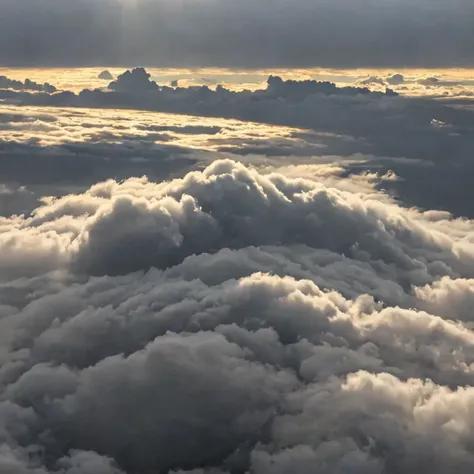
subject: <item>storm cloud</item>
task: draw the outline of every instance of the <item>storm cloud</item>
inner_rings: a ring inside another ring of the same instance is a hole
[[[389,0],[381,2],[358,0],[276,0],[182,0],[178,1],[162,0],[46,0],[39,3],[26,0],[1,0],[0,35],[0,64],[14,66],[155,65],[160,66],[289,67],[295,66],[356,67],[367,66],[410,67],[473,66],[474,42],[471,32],[474,7],[470,0],[453,0],[448,3],[443,0]]]

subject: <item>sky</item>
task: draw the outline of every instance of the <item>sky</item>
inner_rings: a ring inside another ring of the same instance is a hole
[[[0,415],[0,474],[31,474],[472,474],[474,470],[474,93],[472,2],[382,0],[376,1],[233,0],[0,0]]]
[[[234,68],[277,67],[473,67],[474,41],[472,34],[473,2],[467,0],[316,0],[1,0],[0,37],[0,64],[4,66],[64,67],[85,66],[230,67]]]

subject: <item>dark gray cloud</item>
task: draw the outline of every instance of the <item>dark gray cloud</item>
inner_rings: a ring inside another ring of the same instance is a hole
[[[113,75],[107,70],[103,70],[98,76],[99,79],[104,80],[110,81],[114,79]]]
[[[239,0],[183,0],[176,2],[165,0],[45,0],[40,3],[23,0],[1,0],[0,37],[0,63],[6,65],[61,66],[106,65],[156,65],[249,67],[304,66],[317,65],[334,67],[393,66],[473,66],[474,42],[471,32],[474,7],[470,0],[453,0],[448,3],[444,0],[385,0],[381,2],[358,0]]]
[[[27,78],[24,82],[16,80],[12,80],[5,76],[0,76],[0,88],[2,89],[25,90],[29,90],[41,92],[52,93],[56,92],[56,87],[48,83],[43,84],[39,84]]]
[[[151,75],[142,68],[136,68],[130,71],[126,71],[118,77],[116,81],[111,82],[108,87],[110,89],[119,92],[127,92],[142,93],[150,91],[157,91],[159,88],[155,81],[150,80]]]
[[[405,77],[401,74],[395,74],[387,78],[387,82],[391,85],[399,85],[404,83],[405,81]]]

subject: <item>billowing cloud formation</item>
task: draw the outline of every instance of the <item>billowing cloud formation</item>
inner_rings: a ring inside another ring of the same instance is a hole
[[[127,71],[122,74],[114,81],[109,84],[109,89],[120,92],[138,92],[157,91],[159,88],[155,81],[150,80],[150,74],[146,72],[144,68],[136,68],[131,71]]]
[[[0,218],[0,440],[0,471],[10,474],[130,474],[151,472],[198,473],[373,473],[470,473],[474,467],[472,451],[474,394],[474,337],[471,330],[474,287],[474,223],[434,211],[425,213],[401,208],[383,193],[349,182],[336,188],[324,185],[324,178],[291,178],[280,173],[266,174],[226,159],[168,182],[152,182],[144,178],[98,183],[84,193],[45,200],[31,215]]]
[[[177,0],[77,0],[73,1],[45,0],[40,4],[26,0],[1,0],[0,37],[0,63],[7,65],[56,66],[112,65],[144,65],[251,67],[300,66],[319,65],[327,67],[421,66],[432,67],[473,65],[474,44],[471,32],[474,7],[470,0],[411,0],[389,0],[381,2],[334,0]]]

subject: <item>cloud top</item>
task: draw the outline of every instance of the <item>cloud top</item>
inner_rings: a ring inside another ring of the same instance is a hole
[[[39,92],[53,93],[56,92],[56,87],[48,83],[39,84],[27,78],[24,82],[16,80],[10,79],[5,76],[0,76],[0,89],[29,90]]]
[[[355,192],[325,185],[322,179],[291,178],[280,173],[264,173],[227,159],[174,180],[156,183],[144,178],[98,183],[83,193],[43,201],[30,216],[0,217],[0,370],[1,392],[0,407],[1,471],[9,473],[56,474],[126,474],[156,471],[180,473],[281,472],[373,473],[472,472],[474,459],[468,445],[474,433],[469,415],[474,402],[474,339],[471,328],[474,272],[474,222],[402,208],[380,192]]]

